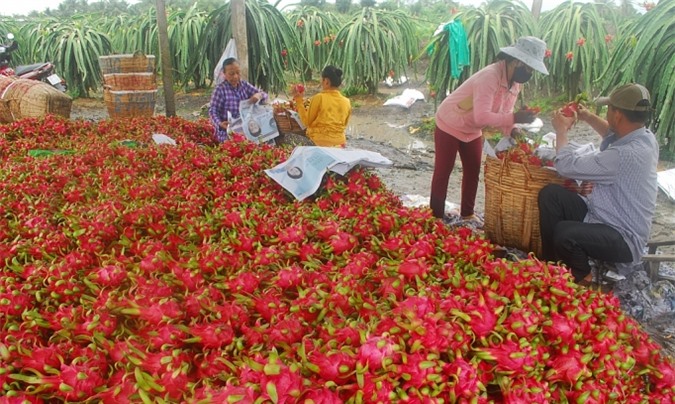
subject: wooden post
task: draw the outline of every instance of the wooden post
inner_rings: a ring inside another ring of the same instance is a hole
[[[156,10],[158,29],[159,45],[162,70],[162,77],[165,101],[166,116],[171,117],[176,115],[175,100],[173,85],[173,69],[172,65],[168,34],[168,27],[165,4],[165,0],[156,0]]]
[[[538,20],[541,13],[542,5],[542,0],[533,0],[532,7],[531,11],[536,21],[537,20]]]
[[[245,0],[231,0],[231,18],[232,34],[236,43],[238,60],[240,65],[242,77],[248,81],[248,53],[247,32],[246,15]]]

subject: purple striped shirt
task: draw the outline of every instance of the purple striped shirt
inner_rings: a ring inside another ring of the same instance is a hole
[[[227,81],[223,81],[214,91],[211,98],[209,110],[210,119],[214,127],[214,135],[219,142],[225,141],[228,137],[226,130],[220,127],[220,123],[228,120],[228,110],[234,119],[240,116],[239,107],[240,101],[248,99],[256,93],[260,93],[264,96],[261,101],[266,101],[268,97],[266,93],[244,80],[240,80],[239,86],[234,87]]]

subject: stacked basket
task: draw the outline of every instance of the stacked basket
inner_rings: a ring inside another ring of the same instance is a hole
[[[539,222],[538,197],[539,190],[548,184],[564,184],[564,178],[560,177],[555,170],[547,168],[500,159],[488,157],[485,164],[485,207],[484,228],[486,235],[492,242],[505,246],[517,248],[526,252],[534,252],[537,256],[541,256],[542,249]]]
[[[0,75],[0,122],[9,123],[24,118],[38,118],[43,117],[48,114],[53,114],[62,116],[66,118],[70,117],[72,102],[71,97],[48,84],[40,81],[10,77]]]
[[[99,57],[99,63],[104,79],[104,99],[110,118],[117,119],[136,117],[150,117],[154,114],[157,92],[155,72],[155,55],[148,55],[138,52],[133,54],[112,55]]]

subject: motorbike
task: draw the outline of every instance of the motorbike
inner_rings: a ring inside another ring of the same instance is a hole
[[[41,81],[49,84],[61,92],[65,92],[67,89],[66,82],[59,75],[55,73],[55,66],[50,62],[37,63],[28,65],[23,65],[17,66],[14,70],[10,65],[12,52],[18,49],[18,42],[14,39],[14,35],[10,33],[6,36],[9,41],[9,45],[0,45],[0,75],[11,77]]]

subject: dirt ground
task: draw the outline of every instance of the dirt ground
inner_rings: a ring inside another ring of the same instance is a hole
[[[434,102],[429,97],[423,82],[412,80],[404,85],[391,87],[381,86],[377,96],[352,96],[353,112],[347,132],[348,147],[377,151],[394,162],[394,167],[376,170],[389,189],[399,196],[410,201],[424,202],[429,195],[434,158],[431,120],[435,110]],[[643,324],[648,333],[663,345],[666,352],[675,359],[675,300],[672,300],[670,311]],[[656,210],[652,227],[652,239],[674,238],[675,234],[675,202],[669,200],[663,192],[659,191]],[[190,120],[196,119],[205,113],[204,107],[209,101],[211,89],[176,93],[176,107],[177,115]],[[78,99],[74,101],[71,115],[72,119],[100,120],[108,117],[102,97],[87,99]],[[408,108],[397,106],[382,106],[385,100],[401,93],[406,88],[420,90],[426,97],[425,101],[417,101]],[[446,200],[458,208],[460,197],[461,165],[458,158],[456,168],[451,176]],[[588,125],[582,123],[576,126],[570,135],[570,139],[582,143],[592,143],[599,146],[599,138]],[[477,213],[484,212],[485,188],[482,175],[476,202]],[[165,113],[163,98],[160,93],[155,112],[160,115]],[[547,116],[541,116],[544,123],[541,134],[552,130]],[[659,171],[675,167],[675,162],[661,161]],[[664,248],[665,253],[675,254],[675,248]],[[316,88],[308,86],[308,94],[315,92]],[[662,264],[671,268],[673,264]],[[286,98],[282,93],[278,98]]]

